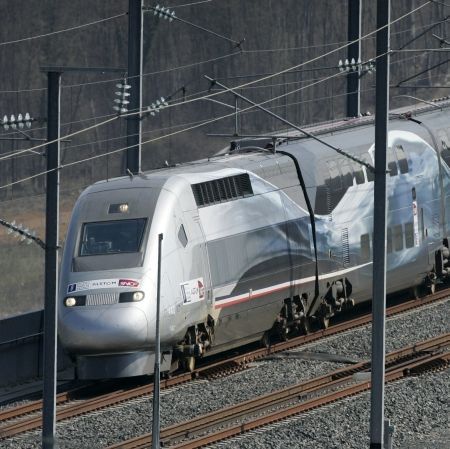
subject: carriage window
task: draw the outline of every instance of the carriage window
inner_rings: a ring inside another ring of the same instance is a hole
[[[395,160],[392,148],[389,147],[387,150],[387,160],[388,170],[390,173],[390,177],[397,176],[398,174],[398,170],[396,160]]]
[[[405,246],[406,248],[410,248],[414,246],[414,229],[412,221],[411,223],[406,223],[405,226]]]
[[[181,224],[178,233],[178,238],[183,247],[186,247],[188,242],[188,239],[183,224]]]
[[[370,260],[370,238],[369,234],[363,234],[365,235],[361,235],[360,241],[361,245],[361,256],[362,262],[366,262]]]
[[[448,133],[443,129],[437,132],[440,139],[441,147],[441,156],[448,166],[450,167],[450,141],[448,137]]]
[[[395,251],[399,251],[403,249],[403,229],[401,224],[393,227],[393,237],[394,249]]]
[[[315,214],[328,214],[331,212],[330,207],[330,198],[329,187],[326,185],[322,185],[317,187],[315,202]]]
[[[142,241],[146,222],[146,218],[135,219],[108,221],[87,223],[83,224],[82,235],[79,252],[79,256],[105,255],[110,254],[139,252]]]
[[[408,173],[409,169],[406,154],[402,146],[400,145],[395,145],[395,150],[397,158],[400,171],[401,175],[402,174]]]
[[[330,209],[333,210],[342,198],[344,194],[346,189],[343,189],[341,172],[340,172],[337,160],[326,161],[329,169],[330,179],[327,183],[329,187],[329,199]]]
[[[328,161],[327,164],[329,169],[330,177],[330,186],[332,190],[341,190],[342,188],[341,179],[341,175],[336,161]]]

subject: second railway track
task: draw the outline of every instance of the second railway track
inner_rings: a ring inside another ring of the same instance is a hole
[[[194,378],[212,378],[229,374],[246,368],[250,362],[309,343],[368,324],[371,320],[371,315],[367,314],[354,319],[334,325],[327,329],[318,331],[313,333],[275,344],[269,347],[255,350],[200,367],[193,372],[180,374],[170,378],[161,380],[161,388],[166,389],[189,381]],[[139,397],[149,395],[153,392],[153,385],[150,384],[130,389],[122,389],[98,396],[88,400],[69,402],[72,396],[66,393],[61,393],[57,398],[58,405],[57,421],[65,420],[118,404]],[[40,428],[42,423],[41,411],[43,402],[39,400],[0,412],[0,440],[13,437],[22,433]],[[446,289],[422,299],[416,299],[388,308],[388,316],[400,314],[431,303],[441,300],[449,295],[450,290]]]
[[[236,405],[207,414],[185,422],[172,425],[161,430],[160,439],[165,447],[189,449],[199,448],[248,431],[365,391],[370,388],[370,380],[355,381],[355,373],[370,373],[370,361],[365,361],[350,367],[343,368],[317,378],[240,403]],[[448,366],[450,359],[450,333],[391,353],[386,356],[386,381],[390,382],[429,370],[435,370]],[[152,442],[150,434],[146,434],[111,446],[107,449],[147,449]]]

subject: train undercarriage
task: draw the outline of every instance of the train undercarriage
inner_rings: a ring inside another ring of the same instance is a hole
[[[352,295],[353,287],[348,278],[344,277],[325,284],[325,294],[316,300],[320,301],[313,314],[308,314],[315,299],[307,293],[302,293],[284,299],[282,308],[274,319],[273,326],[264,332],[261,339],[261,345],[268,347],[274,341],[284,341],[292,337],[306,334],[316,329],[327,329],[331,318],[341,312],[354,308],[355,301]],[[215,321],[209,314],[206,322],[198,324],[189,328],[183,340],[178,343],[174,349],[175,359],[179,368],[186,371],[194,371],[196,359],[203,357],[214,342]],[[413,296],[418,297],[424,294],[435,293],[436,285],[446,282],[450,277],[450,253],[448,239],[444,239],[441,248],[435,252],[435,262],[433,268],[427,275],[421,285],[412,289]]]

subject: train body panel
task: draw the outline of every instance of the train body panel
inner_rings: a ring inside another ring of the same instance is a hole
[[[161,287],[161,343],[167,371],[171,360],[183,361],[205,354],[211,354],[261,338],[270,330],[283,338],[291,332],[306,329],[306,323],[312,318],[326,324],[329,317],[356,303],[370,300],[372,291],[373,178],[370,170],[310,139],[287,140],[276,148],[283,151],[242,150],[207,160],[95,184],[83,193],[75,206],[67,235],[61,271],[59,321],[59,335],[64,346],[77,362],[79,377],[112,377],[151,373],[155,338],[158,244],[158,234],[163,233]],[[389,133],[387,192],[387,292],[391,293],[423,284],[430,286],[447,275],[450,210],[450,189],[449,112],[445,107],[441,110],[427,110],[415,120],[394,120]],[[374,125],[361,118],[362,123],[339,128],[316,127],[321,138],[372,165],[374,152]],[[315,215],[308,214],[307,199],[311,204]],[[300,186],[304,180],[307,197]],[[295,158],[302,170],[296,171]]]

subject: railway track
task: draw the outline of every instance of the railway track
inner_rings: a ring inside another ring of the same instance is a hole
[[[371,320],[371,314],[367,314],[351,320],[331,326],[327,329],[294,338],[287,341],[278,343],[266,348],[262,348],[234,356],[230,358],[208,364],[198,368],[191,373],[183,373],[160,381],[161,389],[165,389],[188,382],[193,379],[200,378],[209,379],[229,374],[246,368],[253,361],[337,334],[369,324]],[[58,394],[57,399],[58,408],[56,417],[57,421],[61,421],[102,409],[139,397],[149,395],[153,392],[153,383],[135,388],[127,389],[119,389],[88,400],[69,402],[77,397],[74,392],[69,392]],[[13,437],[22,433],[40,428],[42,424],[42,401],[39,400],[0,412],[0,440]],[[389,308],[386,315],[391,316],[407,312],[416,308],[428,305],[450,296],[450,289],[446,289],[420,299],[414,299]]]
[[[350,367],[340,369],[326,375],[231,406],[185,422],[172,425],[161,430],[160,439],[164,447],[191,449],[202,447],[252,430],[257,428],[328,404],[370,389],[370,380],[355,381],[355,373],[365,373],[370,376],[370,361],[365,361]],[[386,356],[386,382],[391,382],[405,377],[449,366],[450,360],[450,333],[432,339],[391,353]],[[144,449],[151,445],[151,434],[146,434],[139,437],[110,446],[107,449]]]

